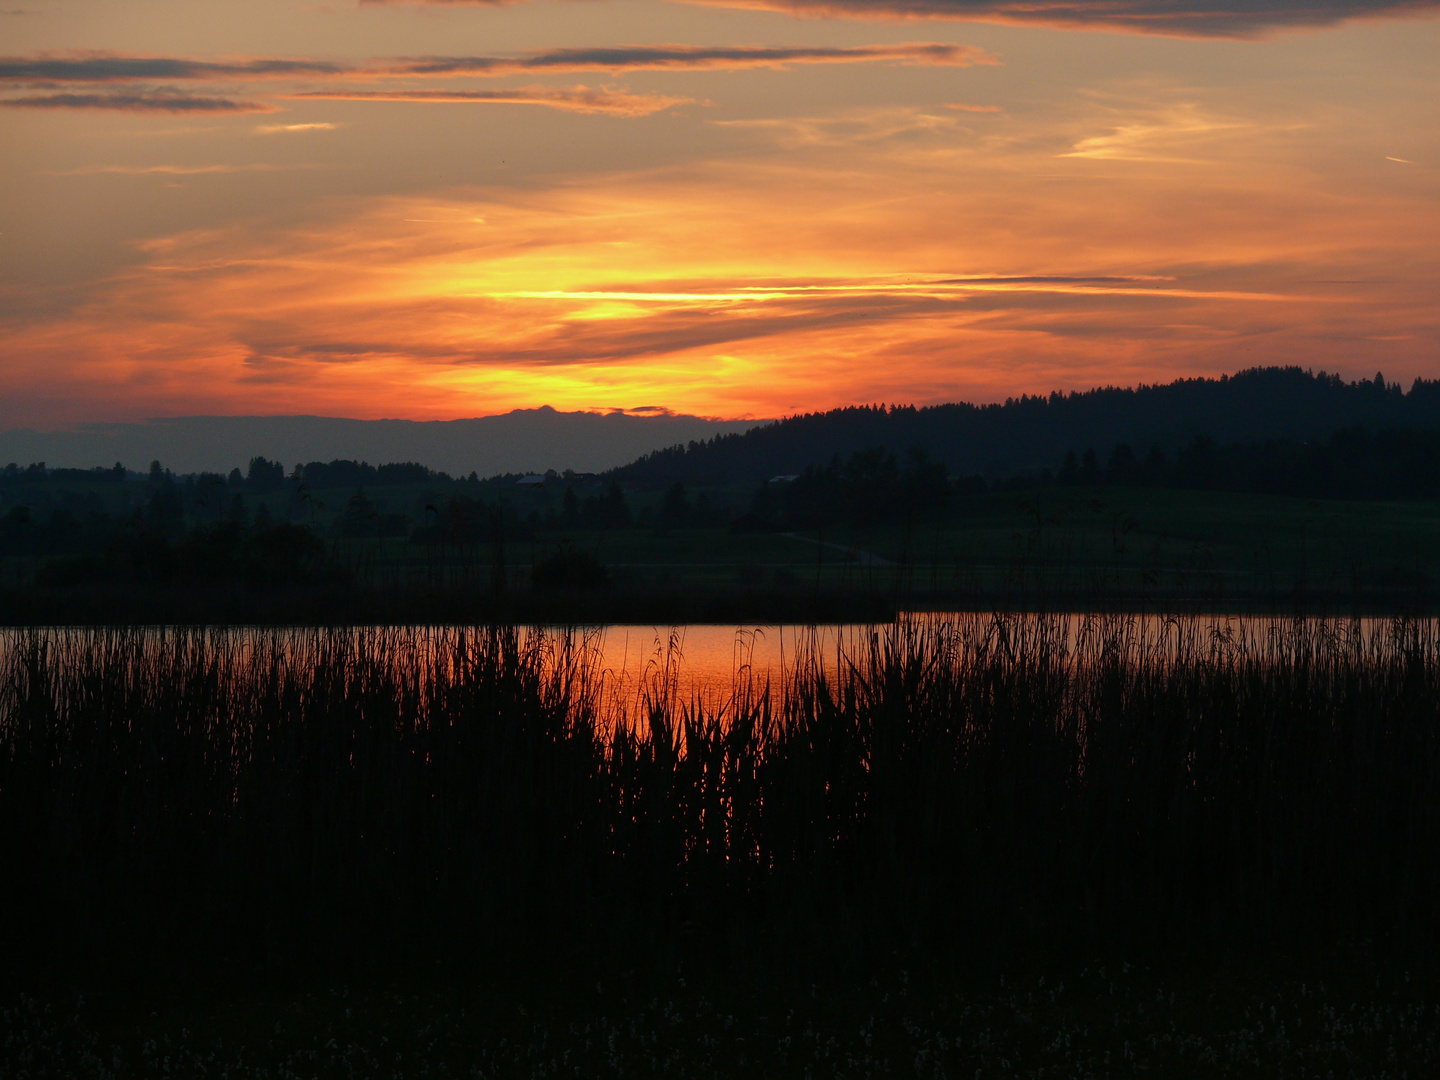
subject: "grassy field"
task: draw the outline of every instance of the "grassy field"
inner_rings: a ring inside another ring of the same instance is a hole
[[[1427,502],[1361,503],[1138,488],[1084,489],[1058,487],[967,497],[940,519],[784,533],[733,532],[720,528],[613,531],[545,531],[507,553],[513,587],[523,590],[531,563],[565,547],[592,553],[608,567],[617,588],[640,591],[745,589],[879,595],[905,606],[985,605],[1030,596],[1076,603],[1191,600],[1217,605],[1292,607],[1296,602],[1391,607],[1440,600],[1440,506]],[[425,552],[396,541],[385,552],[396,572],[420,579],[427,568],[453,564],[459,553]],[[491,553],[481,548],[469,554],[477,578],[489,573]]]
[[[625,530],[540,529],[532,540],[511,544],[504,553],[516,588],[522,585],[532,563],[566,546],[593,554],[610,568],[616,582],[634,587],[769,585],[780,588],[839,588],[915,595],[973,588],[997,592],[1026,575],[1083,591],[1112,587],[1130,594],[1170,595],[1291,596],[1298,588],[1334,594],[1440,581],[1440,506],[1429,502],[1345,502],[1147,488],[1049,488],[964,497],[939,519],[789,532],[734,532],[723,527]],[[469,564],[481,578],[489,574],[494,551],[486,545],[462,552],[398,540],[342,542],[343,557],[360,566],[368,560],[415,581],[429,569]]]
[[[1220,598],[1285,598],[1305,592],[1335,595],[1431,588],[1440,577],[1440,508],[1432,503],[1361,503],[1288,499],[1240,494],[1137,488],[1042,488],[1020,494],[993,493],[968,499],[945,521],[839,531],[824,538],[861,549],[909,569],[908,580],[914,593],[974,583],[993,589],[1030,574],[1035,581],[1084,592],[1150,596],[1199,595]]]
[[[1440,611],[1440,506],[1433,502],[1326,501],[1140,487],[1051,486],[955,497],[941,515],[801,531],[734,531],[725,525],[743,510],[747,494],[737,490],[704,491],[709,524],[664,528],[651,524],[621,529],[555,528],[562,489],[518,489],[504,544],[448,541],[405,525],[438,520],[432,504],[444,498],[412,485],[373,495],[377,521],[398,520],[396,535],[344,535],[347,492],[323,491],[297,509],[320,541],[324,561],[276,588],[260,588],[223,568],[166,582],[136,578],[103,542],[87,553],[58,554],[44,546],[0,557],[0,622],[242,621],[281,622],[538,620],[543,621],[867,621],[899,609],[1138,608],[1184,605],[1214,610]],[[576,595],[539,595],[532,587],[532,568],[564,551],[590,555],[605,567],[607,585]],[[653,517],[659,492],[639,492],[631,501]]]

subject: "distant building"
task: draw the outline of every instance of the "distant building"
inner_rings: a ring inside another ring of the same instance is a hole
[[[547,478],[545,475],[535,474],[529,474],[516,481],[516,486],[524,486],[531,487],[544,485]]]
[[[798,474],[789,474],[785,475],[776,475],[769,480],[769,483],[787,483],[792,482],[798,479]]]

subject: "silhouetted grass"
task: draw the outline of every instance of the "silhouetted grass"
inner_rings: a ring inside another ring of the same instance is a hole
[[[1258,624],[1251,634],[1215,636],[1201,620],[959,616],[898,623],[838,659],[803,654],[778,685],[742,684],[725,704],[681,700],[670,668],[655,669],[639,706],[611,699],[583,635],[533,635],[513,628],[326,630],[99,629],[9,632],[0,657],[0,932],[6,968],[17,979],[223,977],[253,973],[496,970],[522,963],[565,970],[672,963],[864,966],[899,954],[942,964],[994,955],[1082,956],[1098,950],[1315,953],[1360,946],[1399,954],[1431,944],[1440,898],[1440,643],[1435,622]]]

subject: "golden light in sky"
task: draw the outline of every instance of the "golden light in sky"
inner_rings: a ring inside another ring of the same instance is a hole
[[[1278,362],[1403,379],[1440,374],[1440,135],[1434,122],[1440,29],[1429,4],[1282,6],[1075,3],[1043,12],[969,2],[695,6],[651,0],[485,4],[151,3],[38,2],[5,16],[0,71],[0,353],[0,427],[218,412],[446,418],[546,404],[565,409],[658,406],[710,416],[768,416],[858,402],[987,399],[1067,387],[1152,381]]]

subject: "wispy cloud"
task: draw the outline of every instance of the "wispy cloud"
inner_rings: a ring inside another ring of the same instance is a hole
[[[413,81],[435,78],[491,78],[541,72],[721,71],[797,65],[878,63],[956,67],[997,64],[999,59],[982,49],[950,43],[914,42],[846,47],[695,46],[679,44],[550,49],[505,56],[436,56],[383,58],[360,63],[280,57],[215,60],[157,56],[127,56],[96,52],[0,57],[0,86],[28,87],[32,93],[0,99],[0,105],[16,108],[235,113],[276,111],[273,105],[227,96],[201,96],[169,88],[138,85],[151,80],[240,83],[296,81],[310,89],[265,90],[266,97],[323,100],[536,105],[575,112],[643,116],[693,101],[689,98],[612,89],[531,87],[490,91],[419,89]],[[260,134],[329,130],[333,124],[268,124],[255,129]]]
[[[1325,27],[1347,20],[1433,14],[1440,8],[1438,0],[1148,0],[702,0],[717,6],[768,9],[811,15],[876,19],[954,19],[1077,28],[1095,28],[1186,37],[1237,38],[1255,37],[1276,29]],[[476,4],[495,7],[506,0],[360,0],[366,4]]]
[[[1303,0],[1299,4],[1280,0],[1055,0],[1051,2],[1024,0],[710,0],[720,6],[753,7],[817,15],[889,19],[933,18],[983,21],[1087,29],[1103,29],[1184,37],[1215,38],[1253,38],[1275,30],[1325,27],[1349,20],[1437,13],[1440,7],[1436,0]]]
[[[634,116],[649,115],[678,105],[693,103],[690,98],[650,94],[636,94],[609,88],[595,89],[577,85],[571,88],[532,87],[510,90],[470,91],[436,90],[350,90],[310,91],[285,96],[290,99],[395,102],[442,104],[538,105],[566,111]]]
[[[951,136],[964,130],[958,117],[946,114],[938,115],[916,107],[854,110],[831,115],[727,120],[715,120],[710,123],[719,128],[753,132],[763,138],[787,147],[842,147],[881,143],[891,140],[910,140]]]
[[[1116,161],[1193,162],[1204,160],[1201,147],[1216,140],[1254,131],[1254,123],[1217,115],[1194,102],[1152,105],[1126,115],[1123,109],[1113,125],[1105,133],[1081,137],[1061,157]]]
[[[314,131],[332,131],[338,129],[339,124],[328,122],[307,122],[303,123],[257,125],[254,130],[258,134],[266,135],[277,134],[298,133]]]
[[[238,61],[207,61],[175,57],[129,56],[90,52],[0,57],[0,81],[16,83],[97,83],[163,80],[176,81],[273,78],[331,75],[344,72],[347,66],[306,59],[266,58]]]
[[[538,71],[574,71],[597,70],[616,72],[647,70],[689,71],[698,70],[739,70],[761,67],[781,68],[792,65],[879,63],[937,66],[998,65],[996,56],[978,47],[945,43],[924,42],[846,47],[808,47],[640,45],[599,48],[565,48],[536,51],[509,57],[433,57],[378,63],[368,70],[383,74],[417,76],[440,75],[501,75]]]
[[[1262,291],[1201,289],[1177,287],[1173,275],[1010,275],[990,276],[939,277],[904,280],[871,279],[850,281],[786,281],[721,288],[698,288],[555,290],[538,290],[492,293],[498,299],[574,301],[578,302],[617,301],[661,307],[744,306],[792,300],[872,302],[893,298],[960,302],[976,294],[1025,293],[1263,301],[1294,301],[1294,294],[1267,293]]]
[[[150,175],[173,176],[189,176],[230,174],[248,172],[272,172],[307,167],[296,165],[279,165],[267,163],[183,165],[173,164],[135,165],[92,165],[50,174],[60,176],[114,175],[146,176]]]
[[[994,65],[1000,60],[981,48],[951,43],[922,42],[844,47],[696,46],[680,44],[637,45],[597,48],[562,48],[492,56],[437,56],[382,58],[363,63],[341,63],[305,58],[259,58],[225,61],[87,53],[0,57],[0,82],[31,84],[82,83],[94,84],[152,81],[268,80],[294,78],[496,77],[536,72],[745,70],[760,67],[781,68],[794,65],[889,63],[906,65],[949,66]]]
[[[0,107],[37,109],[112,110],[142,113],[266,113],[278,111],[276,107],[262,102],[221,97],[191,95],[182,93],[154,91],[117,92],[107,91],[75,91],[0,98]]]

